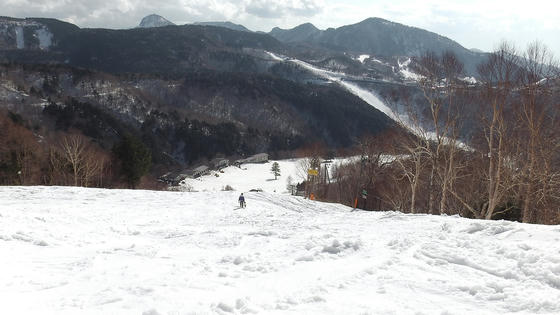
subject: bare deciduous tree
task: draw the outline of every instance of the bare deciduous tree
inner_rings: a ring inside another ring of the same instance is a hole
[[[75,134],[63,137],[60,143],[60,147],[61,155],[68,164],[71,170],[73,182],[73,186],[83,186],[87,187],[92,184],[93,179],[102,176],[107,159],[100,151],[94,147],[86,137],[78,134]]]
[[[427,52],[420,60],[420,70],[422,77],[420,84],[425,98],[428,102],[430,121],[433,135],[428,137],[426,149],[430,161],[428,183],[429,187],[428,212],[432,214],[445,212],[447,207],[447,193],[452,189],[457,167],[455,160],[458,144],[458,135],[460,106],[457,95],[464,92],[465,84],[459,79],[463,74],[463,65],[452,52],[444,52],[441,57],[432,52]],[[436,211],[436,194],[440,194],[439,205]],[[421,136],[429,136],[425,131]],[[425,130],[426,126],[420,127]]]
[[[83,136],[76,134],[72,135],[63,137],[60,143],[60,148],[63,157],[69,165],[72,171],[73,179],[73,186],[79,186],[80,180],[85,167],[86,162],[86,152],[87,140]]]
[[[487,62],[478,67],[483,83],[483,92],[481,118],[484,129],[484,137],[486,141],[486,149],[484,153],[487,157],[486,178],[487,196],[485,204],[478,210],[482,218],[491,219],[496,209],[511,190],[514,183],[511,178],[507,179],[506,174],[511,174],[507,161],[512,157],[509,148],[511,144],[510,134],[512,131],[511,118],[505,117],[511,105],[512,94],[516,85],[519,60],[515,48],[507,43],[503,43],[498,50],[491,54]]]
[[[550,129],[554,128],[550,119],[555,110],[552,95],[552,85],[557,66],[551,54],[545,46],[538,42],[534,42],[528,46],[521,63],[520,90],[518,112],[520,132],[518,139],[526,149],[526,154],[520,155],[523,180],[521,184],[523,204],[523,222],[536,222],[536,216],[535,208],[539,206],[545,207],[543,193],[554,174],[551,168],[549,159],[553,157],[549,149],[554,147],[554,139],[550,138]]]

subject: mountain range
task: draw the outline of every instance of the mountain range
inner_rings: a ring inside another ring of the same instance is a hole
[[[468,75],[474,75],[475,66],[487,55],[466,49],[448,38],[423,30],[375,18],[335,29],[320,30],[308,23],[288,30],[275,28],[269,33],[253,32],[242,26],[228,22],[205,22],[183,25],[175,25],[161,16],[151,15],[143,19],[137,28],[120,30],[80,28],[72,24],[52,19],[35,18],[19,19],[0,16],[0,59],[2,79],[0,86],[0,107],[28,116],[35,124],[64,130],[77,129],[109,148],[121,137],[124,130],[132,130],[147,142],[162,164],[189,164],[221,154],[228,155],[246,155],[261,151],[276,152],[294,150],[310,143],[320,142],[333,149],[351,146],[362,136],[398,128],[389,117],[350,90],[310,70],[314,67],[340,74],[341,78],[386,100],[397,90],[404,90],[419,107],[424,102],[413,73],[415,58],[429,49],[439,54],[450,49],[465,63]],[[95,124],[101,116],[104,122]]]
[[[465,65],[467,72],[474,76],[476,70],[476,66],[486,58],[486,54],[466,49],[456,42],[443,36],[421,29],[412,27],[378,18],[369,18],[358,23],[337,28],[330,28],[326,30],[320,30],[310,23],[303,24],[291,29],[274,28],[269,34],[282,42],[293,43],[303,43],[312,44],[341,53],[348,53],[356,55],[366,54],[383,57],[396,56],[419,56],[428,51],[439,53],[450,51],[454,52]]]

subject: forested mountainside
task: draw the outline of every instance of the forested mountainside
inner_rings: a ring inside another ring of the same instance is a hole
[[[27,64],[63,64],[97,71],[96,77],[109,77],[99,72],[118,74],[102,84],[97,81],[87,82],[90,78],[80,77],[77,81],[74,75],[58,77],[60,69],[42,68],[39,72],[29,76],[46,77],[47,84],[62,84],[53,88],[62,94],[99,103],[104,110],[123,112],[127,106],[120,95],[115,96],[114,87],[128,96],[133,94],[138,100],[135,105],[139,110],[127,110],[128,116],[147,115],[154,109],[169,108],[210,122],[217,121],[234,123],[246,128],[250,127],[314,139],[318,136],[329,144],[344,145],[364,131],[373,132],[383,129],[387,120],[365,103],[352,95],[335,87],[313,86],[285,81],[269,70],[274,64],[264,56],[264,51],[282,51],[284,45],[268,35],[236,31],[220,27],[190,25],[126,30],[80,29],[67,23],[45,19],[4,19],[4,23],[9,26],[4,33],[9,34],[9,28],[23,28],[25,33],[31,33],[39,25],[50,34],[51,41],[49,45],[39,46],[33,44],[33,36],[24,37],[24,45],[10,45],[10,36],[4,35],[5,44],[0,53],[0,58],[4,63]],[[365,126],[361,118],[352,117],[354,113],[360,113],[359,117],[373,120]],[[39,89],[37,82],[27,82],[23,79],[25,85]],[[338,111],[336,125],[332,119],[333,111]],[[84,71],[65,67],[71,73],[79,73]],[[349,118],[353,123],[346,123]],[[51,71],[58,74],[49,75]],[[143,117],[133,117],[137,120]]]
[[[70,133],[78,132],[94,140],[100,147],[108,152],[126,135],[130,134],[141,140],[150,150],[153,162],[161,170],[189,165],[210,159],[216,156],[244,156],[260,152],[276,153],[298,149],[305,144],[320,142],[334,148],[352,145],[354,140],[363,135],[377,133],[391,126],[391,121],[355,95],[340,89],[319,85],[306,85],[265,75],[232,73],[226,76],[222,73],[208,70],[173,77],[139,74],[114,75],[59,65],[31,65],[5,64],[0,66],[0,103],[2,108],[22,117],[31,130],[42,136],[55,132]]]
[[[51,21],[38,22],[34,20],[22,20],[18,26],[13,26],[14,31],[21,28],[32,35],[23,38],[24,45],[18,45],[9,35],[4,35],[5,49],[0,51],[0,61],[28,63],[60,63],[112,73],[121,73],[125,72],[179,74],[198,69],[209,69],[219,71],[250,72],[262,72],[266,65],[261,62],[259,58],[251,54],[251,49],[282,51],[282,44],[268,35],[246,32],[239,32],[221,27],[192,25],[151,28],[138,28],[126,30],[88,29],[71,28],[70,26]],[[34,37],[30,28],[29,23],[41,23],[51,37],[51,43],[41,49],[33,44]],[[8,28],[5,34],[12,34]],[[58,28],[50,28],[51,24]]]
[[[214,22],[195,22],[194,25],[202,25],[215,26],[227,28],[234,30],[240,31],[251,32],[251,30],[247,29],[245,26],[227,21],[221,21],[223,22],[216,21],[212,21]]]
[[[400,57],[384,57],[358,60],[329,46],[315,43],[310,46],[282,42],[267,34],[233,30],[223,27],[203,25],[162,25],[124,30],[83,29],[71,24],[51,19],[24,19],[0,18],[0,56],[2,80],[0,106],[28,121],[30,125],[43,128],[43,132],[77,132],[91,138],[107,152],[127,134],[132,134],[150,148],[153,161],[161,169],[187,166],[203,162],[217,155],[242,156],[264,151],[272,153],[292,151],[311,143],[322,143],[334,150],[356,144],[358,138],[379,133],[396,126],[388,117],[339,85],[324,80],[304,68],[280,62],[270,57],[269,52],[286,56],[321,57],[308,60],[313,65],[334,71],[343,71],[358,78],[358,84],[377,90],[385,99],[394,98],[394,89],[407,89],[419,103],[419,91],[403,72],[413,60]]]

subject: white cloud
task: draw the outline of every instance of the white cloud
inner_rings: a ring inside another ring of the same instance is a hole
[[[277,20],[287,16],[310,17],[319,13],[324,5],[324,0],[195,0],[164,0],[160,1],[146,0],[4,0],[2,14],[19,17],[38,16],[56,17],[65,20],[71,20],[83,26],[106,27],[116,28],[136,25],[141,17],[151,13],[156,13],[164,16],[169,19],[184,21],[218,19],[229,19],[238,17]]]
[[[245,0],[244,3],[246,12],[261,18],[272,18],[274,19],[285,16],[287,14],[292,14],[298,16],[312,16],[320,12],[322,5],[321,1],[315,0],[294,0],[290,1],[274,0]]]

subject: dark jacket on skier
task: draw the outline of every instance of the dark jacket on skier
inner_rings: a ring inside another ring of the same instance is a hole
[[[239,203],[241,207],[245,207],[245,199],[243,195],[243,193],[241,193],[241,195],[239,197]]]

